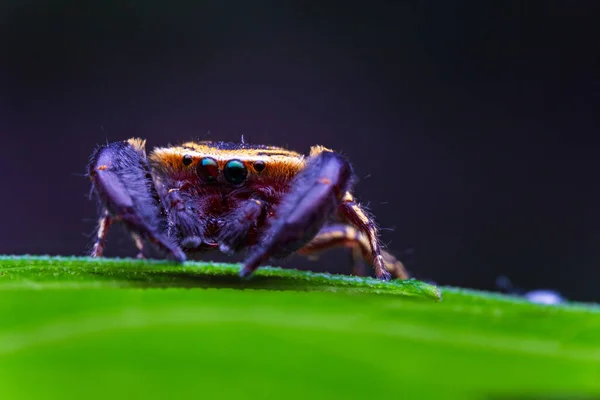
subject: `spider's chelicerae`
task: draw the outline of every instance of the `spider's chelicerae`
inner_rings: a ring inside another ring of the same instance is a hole
[[[381,248],[375,223],[350,193],[354,177],[350,163],[338,153],[321,146],[313,146],[308,156],[277,147],[223,142],[191,142],[178,146],[156,148],[146,157],[145,140],[134,138],[99,147],[93,154],[87,170],[94,191],[98,198],[101,212],[97,236],[91,256],[102,256],[109,226],[116,221],[123,223],[135,241],[140,257],[163,257],[182,262],[189,256],[206,250],[217,249],[229,254],[248,251],[240,275],[248,276],[264,262],[295,253],[311,255],[332,247],[343,246],[351,249],[355,267],[364,260],[372,265],[378,278],[386,280],[392,277],[406,280],[408,275],[402,263]]]

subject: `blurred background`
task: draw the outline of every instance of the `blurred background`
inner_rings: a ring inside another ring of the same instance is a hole
[[[600,193],[598,188],[600,105],[598,2],[390,2],[386,5],[292,1],[226,1],[180,2],[109,1],[99,2],[12,0],[0,4],[0,61],[2,88],[0,95],[2,202],[0,253],[83,255],[90,246],[96,222],[96,204],[88,199],[89,183],[83,176],[88,157],[96,145],[135,136],[147,137],[149,148],[192,139],[238,141],[243,134],[246,141],[281,146],[305,152],[316,142],[341,151],[352,160],[360,179],[356,192],[382,225],[382,239],[393,253],[402,255],[415,276],[442,284],[494,290],[497,276],[506,274],[515,285],[526,289],[551,288],[574,300],[600,301]],[[334,272],[348,272],[346,254],[335,251],[315,263],[295,256],[284,265]],[[132,244],[117,230],[109,238],[107,255],[135,255]]]

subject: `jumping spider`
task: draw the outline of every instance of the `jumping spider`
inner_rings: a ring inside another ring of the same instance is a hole
[[[122,222],[132,236],[139,250],[139,257],[151,257],[153,253],[182,263],[188,255],[215,249],[231,254],[247,250],[247,256],[239,275],[246,277],[268,259],[284,257],[294,253],[311,255],[332,247],[345,246],[351,249],[355,267],[363,260],[373,266],[377,277],[383,280],[394,278],[407,279],[408,275],[402,263],[381,248],[375,224],[350,193],[354,177],[350,163],[339,154],[322,146],[312,146],[309,157],[277,147],[241,143],[211,142],[189,142],[179,146],[156,148],[146,157],[145,140],[132,138],[98,147],[92,155],[87,169],[93,190],[98,198],[101,212],[96,241],[91,255],[98,258],[102,255],[109,226],[116,221]]]

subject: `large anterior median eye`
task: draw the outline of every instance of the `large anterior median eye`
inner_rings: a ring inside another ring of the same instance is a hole
[[[225,178],[228,182],[236,184],[242,182],[246,179],[247,175],[247,169],[242,161],[238,160],[229,160],[225,166],[224,170],[224,174]]]
[[[207,182],[216,182],[218,175],[218,165],[216,161],[212,158],[207,157],[202,159],[197,166],[197,173],[200,178]]]

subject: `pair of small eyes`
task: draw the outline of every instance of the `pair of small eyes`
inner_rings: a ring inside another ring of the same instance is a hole
[[[248,172],[246,167],[242,161],[234,159],[227,162],[224,168],[223,173],[226,180],[231,183],[237,184],[242,182],[247,178]],[[201,159],[197,166],[197,174],[203,179],[208,182],[216,182],[219,171],[217,162],[214,158],[206,157]],[[262,161],[258,160],[253,163],[254,169],[258,172],[264,171],[266,164]],[[188,155],[184,155],[182,161],[185,166],[189,166],[193,160],[192,156]]]

